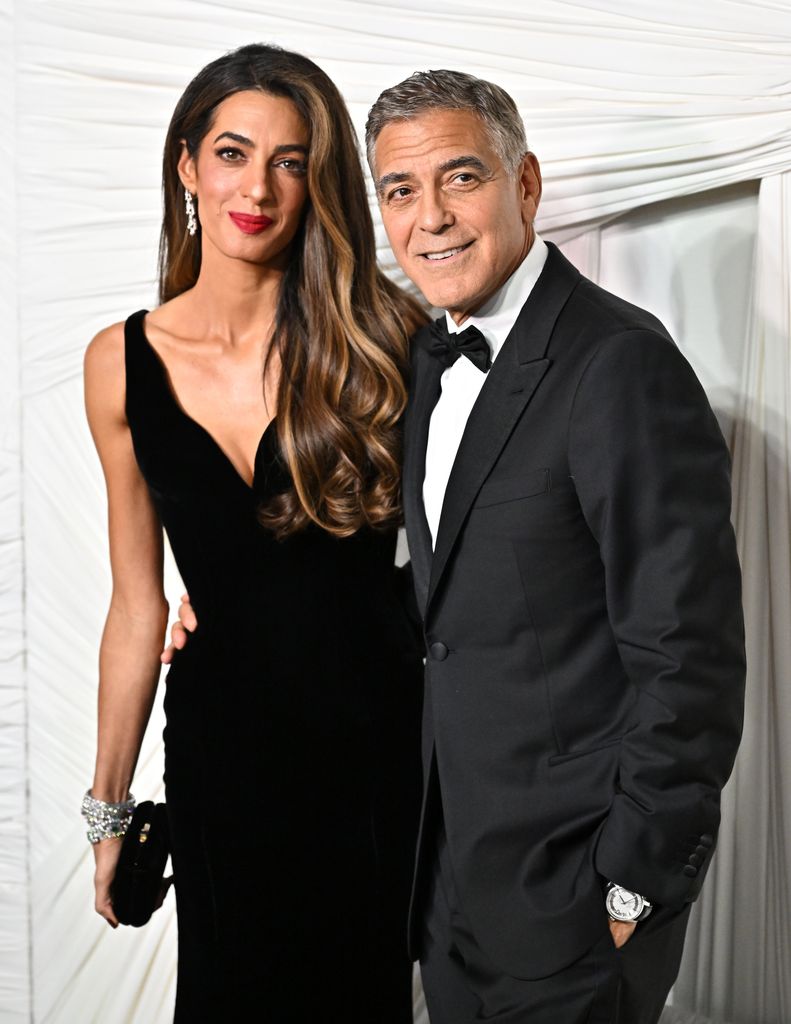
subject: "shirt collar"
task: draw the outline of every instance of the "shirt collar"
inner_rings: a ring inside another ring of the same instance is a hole
[[[547,244],[536,234],[532,246],[524,259],[502,286],[485,304],[477,313],[471,316],[458,328],[447,311],[445,315],[449,333],[457,333],[472,325],[477,327],[484,335],[492,351],[493,361],[513,327],[522,308],[542,271],[548,255]]]

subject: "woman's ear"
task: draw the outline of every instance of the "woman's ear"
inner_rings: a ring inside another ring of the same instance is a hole
[[[190,154],[187,147],[186,140],[181,139],[181,154],[177,165],[177,169],[183,186],[193,194],[197,191],[197,178],[194,158]]]

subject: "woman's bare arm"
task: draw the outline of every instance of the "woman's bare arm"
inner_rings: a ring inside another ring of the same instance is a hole
[[[97,757],[92,792],[97,799],[117,803],[127,797],[155,694],[160,668],[159,656],[167,623],[168,608],[163,591],[163,552],[162,529],[134,454],[130,432],[125,413],[125,370],[123,324],[116,324],[97,335],[88,347],[85,359],[85,399],[89,424],[105,476],[108,499],[112,596],[100,647]],[[121,842],[106,839],[95,846],[97,865],[96,910],[112,924],[116,923],[109,900],[109,887]]]

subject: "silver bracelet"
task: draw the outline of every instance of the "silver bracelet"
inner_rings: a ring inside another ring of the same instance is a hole
[[[136,804],[135,799],[131,793],[126,800],[118,803],[111,803],[95,799],[89,789],[85,794],[82,801],[81,812],[88,826],[87,835],[89,841],[94,844],[109,838],[122,838],[127,832]]]

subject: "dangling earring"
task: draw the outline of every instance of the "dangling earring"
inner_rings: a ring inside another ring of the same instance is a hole
[[[190,236],[195,236],[197,229],[197,222],[193,197],[190,191],[185,188],[185,207],[187,219],[187,231]]]

